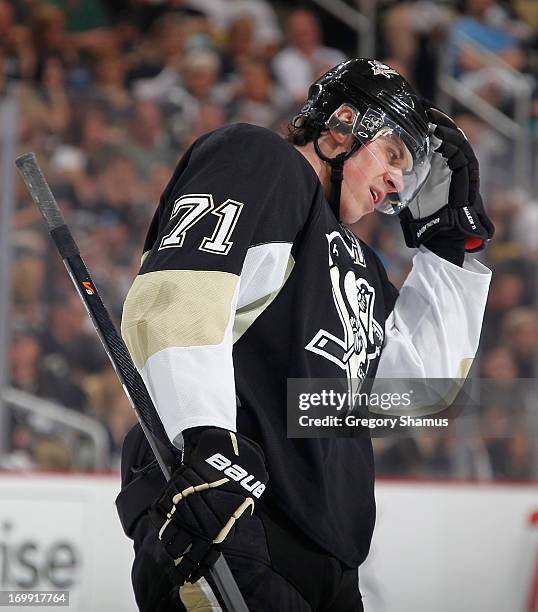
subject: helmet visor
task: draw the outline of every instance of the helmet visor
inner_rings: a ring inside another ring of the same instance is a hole
[[[371,187],[371,193],[375,209],[387,214],[397,214],[411,202],[424,184],[430,173],[432,154],[429,136],[420,142],[402,127],[398,125],[384,113],[376,109],[369,108],[362,116],[352,107],[356,114],[352,124],[342,122],[338,118],[339,109],[333,114],[327,123],[327,127],[352,135],[375,160],[374,175],[379,177]]]

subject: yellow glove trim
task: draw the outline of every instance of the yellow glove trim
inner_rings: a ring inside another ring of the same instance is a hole
[[[235,523],[241,516],[250,506],[252,516],[254,509],[254,499],[248,496],[236,510],[232,515],[226,524],[213,541],[214,544],[220,544],[227,536]]]
[[[193,493],[201,492],[208,489],[217,487],[229,481],[229,478],[225,478],[209,483],[204,483],[193,487],[193,486],[188,487],[181,492],[175,495],[172,500],[174,505],[170,512],[167,515],[167,519],[159,531],[159,540],[162,540],[162,536],[166,528],[170,524],[173,515],[176,509],[176,506],[180,501]]]

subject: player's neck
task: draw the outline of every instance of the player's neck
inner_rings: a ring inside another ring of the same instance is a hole
[[[315,150],[313,143],[308,143],[307,145],[301,146],[294,145],[297,150],[301,153],[310,164],[316,173],[327,197],[330,191],[330,171],[327,163],[320,159]]]

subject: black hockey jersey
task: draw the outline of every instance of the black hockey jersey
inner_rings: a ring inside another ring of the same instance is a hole
[[[361,381],[374,376],[386,336],[385,323],[398,297],[375,253],[336,221],[314,170],[298,150],[271,131],[245,124],[224,127],[199,139],[182,158],[160,200],[145,243],[142,267],[125,302],[121,332],[153,399],[170,439],[178,443],[182,430],[197,426],[216,426],[238,431],[258,442],[264,450],[270,482],[261,502],[269,511],[273,507],[284,513],[298,528],[333,555],[352,566],[359,565],[367,555],[375,519],[372,446],[369,437],[309,439],[286,438],[286,383],[288,378],[346,378]],[[454,265],[445,275],[465,274]]]

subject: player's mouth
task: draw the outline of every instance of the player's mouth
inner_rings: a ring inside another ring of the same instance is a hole
[[[378,188],[374,186],[370,186],[369,189],[370,189],[370,193],[372,200],[372,208],[375,208],[376,205],[381,202],[384,197],[384,192]]]

